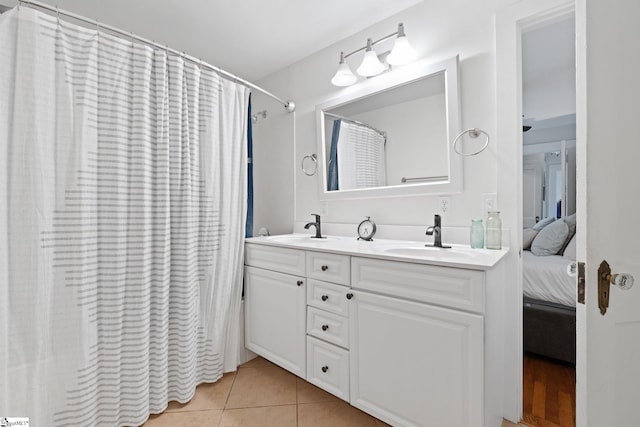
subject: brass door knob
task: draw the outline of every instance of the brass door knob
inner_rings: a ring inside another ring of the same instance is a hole
[[[610,292],[610,285],[612,284],[619,287],[622,290],[628,290],[632,288],[634,283],[634,277],[629,273],[615,274],[611,273],[610,265],[606,261],[602,261],[598,270],[598,303],[601,314],[605,315],[609,305]]]

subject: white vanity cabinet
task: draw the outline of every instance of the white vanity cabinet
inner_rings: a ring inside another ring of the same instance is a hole
[[[468,255],[474,261],[486,257],[486,264],[460,266],[380,256],[380,250],[370,245],[371,254],[362,254],[360,245],[348,252],[329,252],[330,243],[298,249],[248,242],[246,246],[246,344],[248,348],[370,414],[394,426],[495,427],[501,424],[501,388],[499,341],[504,325],[501,321],[500,284],[489,271],[502,257],[501,253],[473,252]]]
[[[244,290],[245,298],[245,347],[262,356],[304,379],[306,375],[306,333],[305,329],[306,301],[305,254],[302,250],[255,245],[245,245],[245,260]]]

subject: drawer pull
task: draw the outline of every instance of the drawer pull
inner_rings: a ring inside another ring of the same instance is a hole
[[[353,298],[354,294],[352,293],[347,293],[346,296],[346,298],[350,300],[351,299]]]
[[[329,266],[327,265],[322,265],[321,268],[322,271],[324,271],[328,270]]]
[[[298,280],[297,282],[297,286],[302,286],[304,282],[302,280]]]
[[[327,366],[323,366],[321,369],[323,373],[326,373],[329,369],[329,367]]]
[[[322,329],[323,331],[327,331],[329,329],[329,325],[325,324],[326,325],[322,325]]]
[[[327,301],[329,297],[328,295],[322,295],[321,297],[322,301]]]

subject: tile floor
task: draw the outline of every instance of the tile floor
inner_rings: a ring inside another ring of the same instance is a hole
[[[262,358],[259,357],[240,366],[237,372],[225,374],[218,382],[199,386],[193,399],[184,405],[172,401],[164,413],[157,415],[152,415],[142,427],[230,427],[234,426],[251,427],[376,427],[388,425],[357,409]],[[506,421],[502,427],[517,427]]]
[[[184,405],[172,401],[164,413],[157,415],[152,415],[143,427],[193,427],[210,426],[229,427],[233,426],[252,427],[272,426],[283,427],[331,427],[388,426],[386,424],[357,409],[262,358],[259,357],[240,366],[237,372],[225,374],[218,382],[199,386],[193,399]]]

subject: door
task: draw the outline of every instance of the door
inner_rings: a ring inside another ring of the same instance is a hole
[[[610,305],[604,317],[598,308],[597,285],[597,269],[602,260],[608,261],[614,273],[630,273],[640,280],[640,229],[638,222],[640,207],[640,167],[640,149],[637,120],[640,115],[638,70],[640,66],[640,58],[631,52],[636,51],[640,33],[637,19],[640,15],[640,1],[607,2],[579,0],[577,4],[578,132],[578,260],[586,260],[586,305],[578,305],[577,424],[582,427],[621,426],[640,426],[638,411],[638,389],[640,382],[640,285],[624,292],[613,285],[610,294]],[[585,141],[586,151],[579,141]]]

